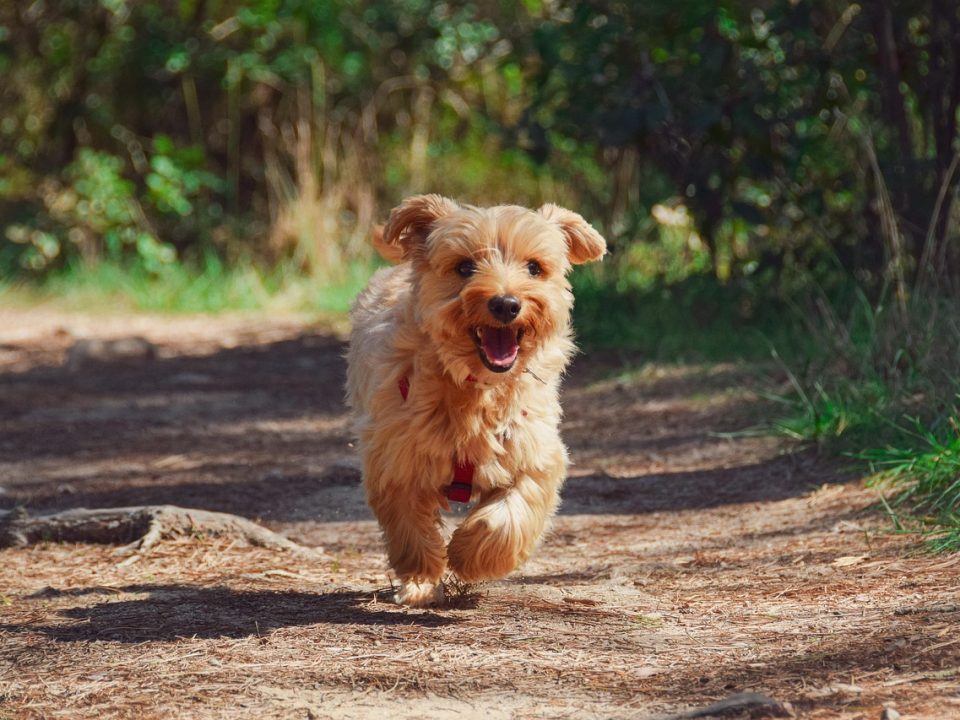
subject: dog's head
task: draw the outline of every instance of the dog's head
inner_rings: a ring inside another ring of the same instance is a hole
[[[548,203],[535,212],[515,205],[486,208],[463,206],[438,195],[423,195],[409,198],[392,211],[378,243],[413,264],[416,322],[428,334],[448,372],[459,378],[488,372],[498,376],[524,369],[529,358],[552,340],[569,337],[572,294],[566,277],[572,265],[600,259],[606,253],[606,242],[580,215]]]

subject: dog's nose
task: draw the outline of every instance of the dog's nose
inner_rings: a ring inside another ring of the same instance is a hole
[[[510,295],[499,295],[491,298],[488,303],[488,308],[493,317],[499,321],[505,323],[510,323],[519,315],[521,304],[517,297]]]

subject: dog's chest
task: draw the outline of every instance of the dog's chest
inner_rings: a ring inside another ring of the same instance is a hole
[[[544,454],[554,450],[558,440],[559,409],[555,393],[537,392],[541,388],[473,388],[468,392],[432,392],[423,385],[403,376],[394,392],[400,400],[400,412],[396,417],[397,423],[386,434],[413,438],[417,452],[434,456],[442,464],[449,463],[449,472],[441,473],[444,482],[469,468],[470,480],[483,490],[511,486],[517,476],[541,465]]]
[[[548,422],[544,422],[544,415],[534,403],[532,398],[519,395],[505,398],[493,396],[477,407],[472,415],[462,414],[456,417],[457,455],[475,465],[478,484],[490,488],[510,486],[518,474],[539,463],[540,450],[538,441],[543,435],[556,436],[556,430],[550,431]]]

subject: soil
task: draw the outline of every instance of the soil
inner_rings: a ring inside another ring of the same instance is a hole
[[[916,536],[896,533],[861,480],[811,450],[748,431],[772,411],[765,396],[779,381],[768,369],[735,365],[656,365],[628,355],[581,355],[565,386],[563,433],[574,462],[558,517],[540,550],[520,571],[502,581],[466,590],[445,608],[413,610],[395,606],[378,532],[363,501],[343,396],[343,333],[304,318],[88,316],[41,309],[0,312],[0,508],[25,507],[31,514],[73,508],[168,504],[238,514],[324,553],[314,559],[200,535],[168,539],[130,563],[108,545],[47,543],[0,551],[0,720],[27,718],[650,718],[677,716],[748,691],[777,701],[766,706],[737,703],[684,717],[880,718],[888,707],[906,718],[960,718],[960,556],[926,554]],[[77,340],[135,339],[133,351],[110,357],[109,342],[88,359],[77,353]]]

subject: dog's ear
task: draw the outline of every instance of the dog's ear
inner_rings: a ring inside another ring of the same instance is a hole
[[[382,233],[382,245],[388,248],[395,248],[404,259],[409,259],[424,242],[436,220],[456,210],[459,206],[453,201],[437,194],[414,196],[406,199],[398,206],[392,210]]]
[[[581,215],[556,205],[548,203],[542,206],[538,211],[545,219],[558,225],[566,240],[568,251],[568,258],[572,264],[579,264],[599,260],[606,254],[607,248],[605,240]]]
[[[397,245],[389,245],[384,242],[384,225],[377,225],[372,228],[371,240],[372,244],[379,255],[386,261],[393,264],[401,262],[403,258],[403,251],[401,247]]]

